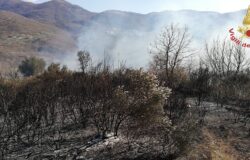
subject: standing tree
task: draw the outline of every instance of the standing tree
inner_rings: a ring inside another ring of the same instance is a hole
[[[212,81],[214,88],[214,94],[216,98],[217,102],[218,105],[219,102],[222,108],[224,104],[229,97],[233,97],[237,94],[236,91],[239,86],[240,78],[240,74],[242,74],[249,66],[249,60],[246,55],[246,51],[242,48],[233,44],[229,41],[225,40],[221,41],[220,40],[216,40],[210,45],[206,44],[206,59],[207,65],[211,71],[213,76]]]
[[[176,25],[171,24],[170,26],[166,26],[163,30],[159,37],[151,47],[152,47],[150,52],[153,54],[153,61],[151,62],[151,66],[154,71],[156,71],[161,82],[163,82],[169,87],[173,89],[177,87],[175,81],[178,70],[180,70],[181,62],[182,64],[183,60],[189,56],[192,50],[190,48],[191,41],[191,37],[189,33],[187,28],[181,28]]]
[[[23,75],[27,77],[30,76],[36,75],[43,72],[45,68],[46,64],[44,60],[40,58],[32,57],[28,58],[25,58],[27,59],[23,60],[19,66],[19,70]]]
[[[47,70],[49,71],[47,72],[53,73],[57,73],[61,71],[61,68],[59,63],[53,63],[49,65]]]
[[[80,67],[83,73],[85,73],[90,61],[91,61],[91,59],[90,55],[88,51],[84,50],[85,51],[79,51],[78,54],[78,59],[80,63]]]
[[[206,67],[202,66],[202,64],[200,64],[199,68],[190,74],[190,81],[193,93],[197,98],[198,102],[197,105],[200,105],[202,100],[208,96],[210,89],[210,83],[209,85],[210,80],[210,76],[209,69]]]
[[[151,67],[153,71],[157,75],[161,85],[164,85],[172,89],[172,94],[169,99],[167,106],[166,104],[166,109],[169,117],[171,120],[178,119],[182,114],[186,113],[186,107],[185,96],[179,93],[178,90],[181,90],[181,84],[185,79],[186,75],[182,65],[184,59],[189,57],[192,52],[191,46],[190,48],[191,42],[191,37],[186,27],[182,28],[176,25],[171,24],[171,25],[165,27],[160,35],[153,45],[152,44],[151,54],[153,54],[153,60],[151,63]]]

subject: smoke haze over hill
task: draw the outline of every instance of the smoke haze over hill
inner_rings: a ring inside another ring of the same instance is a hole
[[[143,67],[147,66],[150,59],[149,48],[164,27],[172,23],[188,27],[193,38],[193,45],[199,53],[201,55],[200,49],[204,46],[205,41],[208,41],[217,37],[229,37],[228,31],[231,27],[236,28],[242,24],[242,21],[246,11],[244,10],[229,13],[225,13],[198,11],[190,10],[172,11],[154,12],[146,14],[140,14],[131,12],[127,12],[115,10],[111,10],[98,13],[91,12],[80,7],[61,0],[54,0],[46,3],[38,4],[26,3],[19,0],[12,0],[8,1],[4,0],[0,0],[0,9],[13,12],[42,23],[53,25],[70,33],[72,37],[76,40],[78,46],[78,50],[88,50],[91,54],[95,62],[102,60],[105,55],[109,55],[111,63],[116,66],[121,62],[125,62],[127,66],[138,67]],[[70,54],[65,54],[55,58],[54,61],[61,62],[68,65],[71,69],[77,69],[78,65],[75,50]]]

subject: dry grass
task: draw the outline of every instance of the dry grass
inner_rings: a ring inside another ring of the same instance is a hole
[[[229,141],[226,141],[218,137],[214,134],[209,129],[205,128],[202,130],[204,139],[202,143],[197,145],[189,154],[188,157],[188,159],[193,160],[203,160],[201,159],[208,160],[248,160],[248,158],[244,157],[243,157],[230,145]]]
[[[194,142],[188,149],[186,155],[183,159],[194,160],[250,160],[250,140],[248,134],[249,124],[245,126],[242,122],[235,123],[232,114],[224,108],[217,108],[215,103],[208,102],[204,102],[204,106],[208,107],[208,112],[205,117],[205,125],[201,130],[202,132],[198,142]]]
[[[205,142],[207,142],[204,145],[208,146],[209,150],[211,153],[211,158],[214,160],[243,160],[244,158],[240,156],[237,152],[230,144],[230,143],[223,140],[215,136],[212,132],[207,129],[205,129],[204,128],[203,133],[206,138]]]

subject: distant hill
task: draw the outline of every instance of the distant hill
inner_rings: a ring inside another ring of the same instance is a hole
[[[11,11],[17,13],[22,14],[26,12],[31,9],[31,8],[35,6],[35,4],[27,2],[24,2],[20,0],[0,0],[0,10],[4,10]]]
[[[223,14],[215,12],[208,12],[188,10],[182,10],[180,11],[169,11],[157,12],[146,14],[142,14],[119,11],[107,11],[99,13],[92,17],[85,26],[79,39],[79,47],[90,51],[94,55],[95,59],[100,59],[103,55],[104,52],[110,54],[114,62],[121,61],[126,61],[126,65],[139,67],[147,65],[150,59],[149,48],[150,43],[152,43],[160,33],[165,26],[172,23],[177,24],[180,26],[187,26],[193,39],[194,46],[198,48],[198,50],[204,46],[205,42],[218,37],[219,36],[225,37],[229,36],[228,31],[232,27],[236,29],[238,26],[242,25],[242,21],[246,12],[245,10]],[[199,52],[200,55],[204,53]]]
[[[84,25],[87,20],[92,17],[95,13],[90,12],[78,6],[74,5],[71,4],[63,0],[54,0],[50,1],[40,4],[35,4],[27,2],[24,2],[20,0],[0,0],[0,10],[5,10],[17,13],[29,18],[45,23],[51,24],[56,26],[59,28],[66,30],[70,32],[77,33],[81,30],[82,25]]]
[[[0,0],[0,10],[9,11],[21,15],[22,19],[26,18],[27,21],[36,23],[38,26],[42,25],[51,26],[46,28],[52,28],[58,31],[50,35],[56,39],[54,47],[48,47],[42,43],[27,43],[34,48],[46,48],[48,55],[55,55],[54,52],[66,48],[64,44],[65,43],[76,41],[74,45],[78,47],[78,49],[88,49],[96,61],[103,58],[104,53],[108,53],[115,63],[117,60],[124,61],[130,66],[134,66],[138,67],[145,66],[148,62],[150,58],[148,51],[149,44],[153,42],[164,26],[171,23],[179,24],[180,27],[186,25],[190,30],[190,32],[194,39],[194,44],[199,47],[203,46],[205,41],[215,38],[219,35],[228,36],[228,28],[237,27],[242,24],[242,21],[246,12],[245,10],[223,14],[215,12],[208,12],[188,10],[155,12],[147,14],[141,14],[130,12],[111,10],[98,13],[94,13],[72,4],[64,0],[51,0],[51,1],[39,4],[35,4],[18,0]],[[69,36],[70,33],[71,38],[56,38],[65,35]],[[19,28],[24,28],[29,26],[25,26],[20,25]],[[33,27],[36,28],[44,28],[44,27]],[[37,53],[36,49],[32,51]],[[1,25],[6,26],[3,22]],[[63,33],[61,36],[58,32]],[[76,58],[72,56],[74,61]]]
[[[12,65],[12,66],[19,62],[25,57],[35,55],[50,57],[56,56],[56,54],[65,54],[68,52],[70,52],[76,48],[74,39],[72,38],[70,34],[56,27],[51,25],[45,24],[29,19],[17,14],[11,12],[5,11],[0,11],[0,64],[1,64],[0,68],[2,69]]]

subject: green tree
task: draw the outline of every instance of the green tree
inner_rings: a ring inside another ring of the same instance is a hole
[[[29,76],[36,75],[43,72],[45,68],[46,64],[46,63],[43,59],[34,57],[29,57],[31,58],[25,58],[27,59],[23,60],[19,66],[19,70],[23,75],[27,77]]]

